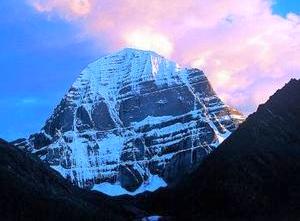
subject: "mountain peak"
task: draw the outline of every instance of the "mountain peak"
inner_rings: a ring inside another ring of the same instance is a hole
[[[83,70],[78,78],[72,86],[72,91],[77,90],[89,90],[89,92],[95,96],[101,96],[105,99],[114,100],[119,93],[122,86],[120,85],[127,85],[133,89],[136,93],[140,93],[142,82],[151,81],[155,82],[156,86],[160,87],[164,85],[174,85],[181,81],[187,81],[185,72],[188,70],[182,68],[177,64],[151,51],[146,51],[130,48],[126,48],[120,51],[103,57],[90,64]],[[68,95],[73,99],[74,92],[72,92]],[[202,75],[204,73],[198,72]]]
[[[124,48],[118,51],[119,52],[112,53],[115,54],[140,54],[138,55],[142,54],[146,54],[159,57],[164,57],[155,52],[150,50],[146,50],[134,48],[130,48],[130,47],[128,48]]]
[[[136,60],[150,60],[154,59],[159,60],[163,60],[168,62],[172,62],[170,60],[164,57],[153,51],[149,50],[144,50],[133,48],[125,48],[113,53],[112,53],[100,58],[95,62],[97,62],[109,60],[121,59],[124,58],[124,61],[130,62],[134,62]]]
[[[300,104],[300,95],[299,97],[300,89],[300,80],[294,79],[294,78],[284,85],[284,87],[276,91],[269,99],[265,104],[259,105],[258,111],[259,110],[267,108],[269,109],[272,108],[276,108],[276,109],[280,108],[284,109],[288,106],[292,107],[291,108],[299,102]]]
[[[298,95],[298,93],[300,90],[300,79],[296,80],[298,79],[292,78],[289,82],[285,84],[285,86],[281,89],[280,89],[271,97],[278,96],[280,94],[289,94],[289,96],[296,95]]]

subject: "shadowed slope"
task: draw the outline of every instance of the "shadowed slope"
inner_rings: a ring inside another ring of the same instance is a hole
[[[132,214],[127,211],[111,199],[103,195],[83,190],[73,186],[60,175],[42,162],[28,153],[25,153],[4,141],[0,139],[0,220],[131,220]]]

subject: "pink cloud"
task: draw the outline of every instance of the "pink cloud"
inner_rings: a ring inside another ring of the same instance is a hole
[[[87,15],[91,12],[91,1],[89,0],[50,0],[52,1],[44,0],[30,0],[28,1],[38,12],[45,13],[53,13],[53,12],[60,16],[61,18],[69,20]]]
[[[154,50],[182,64],[197,67],[205,70],[216,91],[230,104],[247,113],[254,111],[256,106],[265,100],[292,77],[300,78],[300,16],[291,13],[285,18],[279,16],[272,13],[272,0],[266,0],[212,0],[208,1],[198,0],[155,0],[149,1],[143,0],[30,0],[30,4],[39,12],[46,13],[54,18],[58,17],[80,27],[81,31],[80,36],[94,38],[96,45],[107,45],[107,51],[113,51],[123,47],[135,47]]]

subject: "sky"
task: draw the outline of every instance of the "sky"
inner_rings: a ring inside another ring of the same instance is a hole
[[[290,0],[208,0],[151,0],[8,0],[0,0],[0,106],[0,137],[9,140],[25,137],[40,130],[44,123],[60,100],[85,66],[95,59],[125,47],[131,47],[154,51],[187,67],[195,67],[204,70],[217,93],[226,103],[235,107],[246,115],[255,111],[258,105],[264,101],[291,78],[300,78],[300,1]]]

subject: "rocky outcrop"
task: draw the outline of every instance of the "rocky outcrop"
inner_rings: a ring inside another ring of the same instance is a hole
[[[19,140],[13,144],[36,154],[42,159],[49,162],[51,166],[73,182],[82,187],[93,188],[95,184],[105,183],[119,185],[129,191],[133,191],[143,185],[149,185],[152,176],[158,176],[168,183],[176,182],[183,176],[198,166],[202,159],[222,142],[231,132],[235,130],[243,118],[240,113],[224,104],[216,95],[203,72],[199,70],[182,68],[178,65],[152,52],[129,49],[104,57],[92,63],[84,70],[57,107],[40,132],[31,136],[26,140]]]

